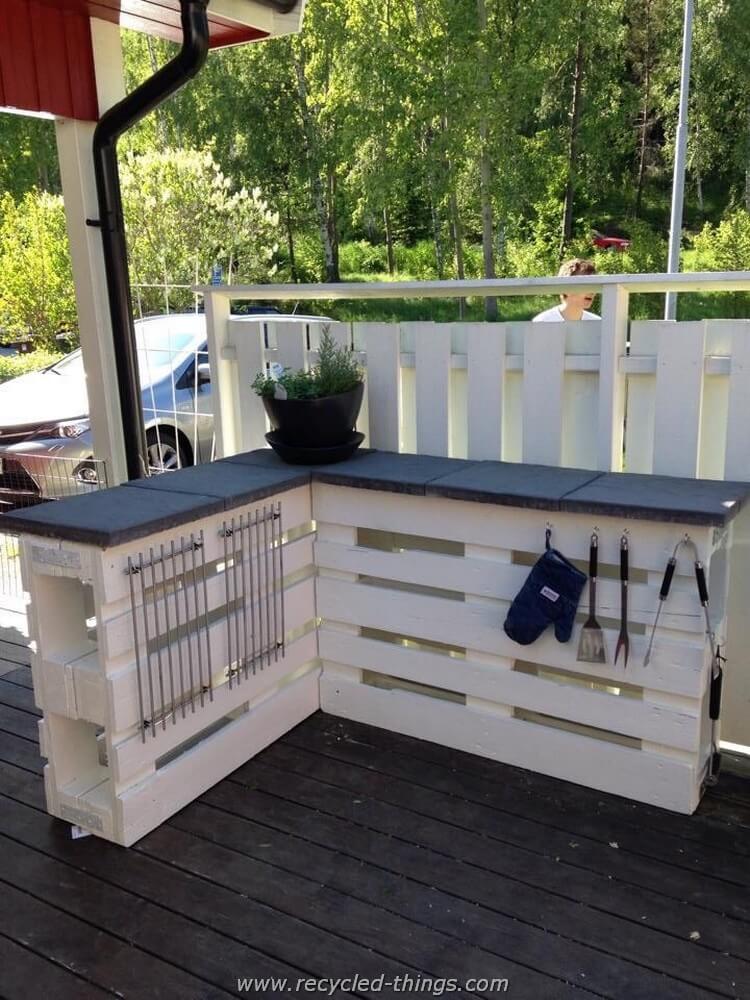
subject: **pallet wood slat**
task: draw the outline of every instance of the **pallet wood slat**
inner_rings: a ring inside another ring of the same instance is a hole
[[[710,659],[691,568],[679,567],[668,607],[660,621],[649,666],[642,664],[658,601],[661,573],[675,543],[689,530],[707,568],[718,551],[715,610],[720,617],[724,537],[709,530],[669,523],[631,521],[630,658],[627,668],[612,662],[619,626],[618,538],[624,526],[612,518],[597,518],[601,538],[599,613],[611,659],[602,665],[577,661],[578,626],[567,644],[558,643],[550,628],[530,647],[520,647],[503,632],[503,620],[543,543],[544,517],[552,519],[555,542],[571,557],[585,561],[593,519],[579,514],[522,510],[434,497],[409,497],[361,490],[357,504],[346,503],[337,490],[315,483],[312,512],[326,534],[315,543],[320,654],[323,662],[320,705],[328,712],[430,740],[687,813],[697,806],[710,750],[707,699]],[[337,524],[349,532],[366,529],[364,537],[336,533]],[[452,547],[440,553],[440,538]]]
[[[699,794],[694,767],[686,762],[661,758],[658,768],[649,756],[631,748],[600,742],[593,748],[588,737],[538,726],[515,718],[499,718],[494,714],[397,690],[387,691],[356,684],[325,674],[321,677],[321,707],[332,714],[495,759],[557,778],[577,782],[604,791],[614,791],[612,775],[616,775],[616,792],[633,799],[684,812],[692,812],[698,804]]]
[[[30,627],[38,645],[32,663],[35,697],[43,713],[39,731],[41,754],[49,759],[44,771],[47,806],[52,814],[127,846],[319,707],[310,492],[305,486],[241,509],[211,516],[178,532],[166,532],[109,550],[29,539],[24,545],[25,570],[32,597]],[[143,553],[162,562],[154,575],[147,569],[135,576],[126,572],[129,557],[138,568]],[[33,726],[35,716],[3,706],[9,724]],[[171,557],[202,537],[198,560]],[[253,530],[251,513],[263,527]]]

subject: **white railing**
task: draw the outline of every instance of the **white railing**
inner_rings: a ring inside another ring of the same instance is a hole
[[[204,287],[216,433],[218,456],[264,446],[267,427],[262,403],[249,388],[255,373],[271,361],[297,368],[313,363],[320,329],[314,322],[267,324],[230,315],[230,300],[295,301],[532,296],[588,291],[600,294],[601,321],[563,324],[501,323],[331,323],[335,337],[359,351],[367,370],[367,392],[359,425],[371,446],[386,450],[678,476],[750,481],[750,320],[707,320],[688,322],[630,321],[630,295],[667,292],[726,292],[750,290],[750,272],[514,279],[487,281]],[[728,648],[733,668],[728,677],[724,732],[730,742],[750,744],[747,719],[750,689],[750,625],[745,625],[750,596],[750,512],[734,523],[735,556],[730,588]]]
[[[249,388],[253,375],[271,361],[299,368],[312,362],[319,334],[314,324],[266,324],[229,315],[230,300],[249,299],[284,300],[357,299],[557,294],[574,290],[601,292],[602,322],[557,324],[505,323],[371,323],[331,324],[337,338],[358,350],[367,369],[368,392],[360,424],[373,446],[383,449],[616,470],[750,480],[750,437],[745,432],[750,414],[750,321],[629,322],[630,293],[750,290],[750,272],[730,274],[644,275],[490,281],[205,287],[218,454],[224,455],[264,445],[265,417],[262,405]]]

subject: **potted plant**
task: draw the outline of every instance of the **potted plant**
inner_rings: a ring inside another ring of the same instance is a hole
[[[273,430],[266,437],[273,448],[286,460],[303,462],[332,461],[350,456],[364,438],[354,430],[364,393],[364,374],[352,351],[336,343],[327,326],[322,329],[318,364],[309,371],[286,369],[276,378],[265,371],[258,373],[251,386],[262,399]]]

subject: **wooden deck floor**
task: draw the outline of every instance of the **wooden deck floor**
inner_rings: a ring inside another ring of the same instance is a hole
[[[0,592],[0,676],[17,669],[20,666],[28,666],[30,662],[30,652],[28,648],[28,628],[25,605],[21,598],[10,597]]]
[[[692,819],[678,816],[403,737],[317,714],[128,851],[93,838],[71,841],[67,826],[46,816],[29,670],[23,666],[0,678],[0,990],[4,1000],[84,1000],[108,996],[181,999],[240,996],[237,979],[256,976],[289,979],[280,989],[255,984],[244,995],[287,996],[300,978],[361,978],[331,995],[396,996],[409,990],[433,996],[452,979],[468,995],[538,999],[597,996],[635,1000],[750,996],[750,779],[727,772]],[[508,979],[507,989],[469,983],[471,977]]]

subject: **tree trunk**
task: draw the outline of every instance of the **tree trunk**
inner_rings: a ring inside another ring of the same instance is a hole
[[[335,218],[329,218],[330,200],[328,204],[319,166],[319,153],[315,125],[313,121],[308,102],[308,92],[304,64],[299,54],[294,53],[294,61],[300,106],[312,193],[324,257],[325,277],[326,282],[336,282],[340,280],[338,268],[338,249],[335,239]]]
[[[745,171],[745,190],[744,194],[745,206],[746,211],[750,213],[750,106],[748,106],[747,113],[747,136],[748,160]]]
[[[460,219],[458,201],[455,188],[452,186],[449,201],[451,220],[451,226],[454,244],[456,271],[458,280],[464,281],[465,277],[462,228]],[[465,311],[465,299],[461,297],[458,299],[459,311],[459,317],[462,321]]]
[[[443,280],[444,274],[444,265],[440,221],[433,199],[430,203],[436,261],[436,270],[438,280]]]
[[[493,168],[488,146],[488,124],[486,115],[481,113],[479,124],[480,154],[480,192],[482,227],[483,273],[485,278],[492,279],[496,277],[493,238],[493,212],[491,196]],[[477,0],[477,10],[478,24],[481,40],[482,82],[486,99],[489,89],[489,77],[485,44],[487,28],[487,17],[486,0]],[[496,321],[498,316],[497,301],[496,297],[486,297],[485,302],[485,317],[487,321]]]
[[[383,211],[383,215],[386,241],[387,259],[387,263],[389,275],[393,276],[396,270],[394,249],[390,219],[390,213],[387,204]]]
[[[639,142],[639,154],[634,211],[634,217],[638,219],[641,209],[644,183],[648,136],[650,128],[651,72],[651,1],[647,0],[644,10],[646,38],[645,42],[644,63],[644,92]]]
[[[327,224],[328,240],[331,250],[332,267],[329,268],[327,263],[327,273],[326,280],[332,282],[340,282],[339,261],[339,247],[336,204],[337,192],[337,176],[335,166],[329,163],[327,170]]]
[[[455,254],[456,273],[459,280],[464,280],[465,276],[462,227],[460,219],[458,201],[455,188],[452,188],[449,198],[449,202],[451,218],[451,228],[453,237]]]
[[[584,54],[583,33],[585,10],[582,6],[580,15],[573,78],[573,87],[570,114],[570,128],[568,148],[568,162],[567,179],[564,200],[561,241],[561,255],[571,239],[578,158],[578,144],[582,105],[582,94],[584,63]]]
[[[290,204],[287,198],[286,207],[286,220],[287,240],[288,252],[290,271],[290,275],[292,283],[297,283],[298,279],[296,264],[293,229]]]

